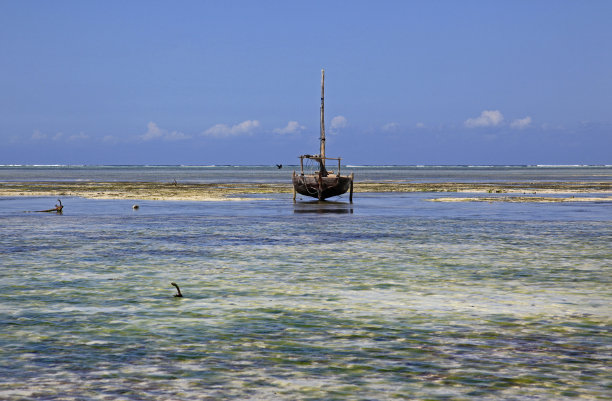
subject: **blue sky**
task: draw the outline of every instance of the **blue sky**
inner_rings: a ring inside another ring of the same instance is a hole
[[[612,164],[612,1],[518,1],[135,1],[22,1],[0,1],[0,164],[296,164],[298,155],[318,152],[320,69],[326,69],[327,155],[341,157],[350,164]]]

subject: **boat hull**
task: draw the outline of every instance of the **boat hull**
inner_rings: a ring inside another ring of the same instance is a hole
[[[332,197],[341,195],[347,192],[351,188],[352,178],[348,176],[335,176],[319,177],[316,175],[293,175],[293,185],[296,192],[306,196],[308,196],[322,200]]]

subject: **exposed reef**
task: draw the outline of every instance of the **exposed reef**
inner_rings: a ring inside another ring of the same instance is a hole
[[[248,195],[263,194],[292,193],[291,183],[216,183],[215,184],[142,182],[74,182],[54,181],[56,182],[0,182],[0,196],[41,196],[66,197],[71,196],[98,199],[123,199],[201,201],[242,200]],[[507,194],[506,199],[492,196],[477,199],[456,198],[461,201],[475,200],[486,201],[538,201],[579,201],[585,199],[571,196],[560,198],[554,197],[536,198],[531,195],[558,194],[599,194],[596,198],[605,200],[612,195],[612,182],[543,182],[473,183],[416,183],[394,182],[355,182],[355,193],[396,192],[429,192],[434,193],[449,192],[483,194]],[[452,201],[452,198],[437,198],[434,200]]]

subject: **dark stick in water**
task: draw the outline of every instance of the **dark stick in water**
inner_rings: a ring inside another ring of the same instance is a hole
[[[52,209],[36,211],[37,212],[56,212],[60,214],[62,213],[63,207],[63,206],[60,199],[58,199],[59,205],[54,205],[56,206]]]
[[[171,282],[171,285],[175,287],[176,287],[177,291],[177,294],[174,294],[174,297],[183,297],[183,296],[178,285],[174,282]]]

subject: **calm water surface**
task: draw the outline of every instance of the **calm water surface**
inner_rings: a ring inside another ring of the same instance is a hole
[[[64,215],[29,213],[23,211],[45,209],[57,202],[52,198],[0,198],[0,400],[68,400],[101,399],[136,400],[278,399],[297,400],[328,399],[539,400],[610,399],[612,267],[612,214],[609,203],[588,202],[548,204],[427,202],[431,194],[356,194],[353,206],[346,203],[291,202],[290,195],[242,202],[139,202],[140,210],[132,210],[133,201],[64,199]],[[175,299],[172,281],[179,284],[185,297]]]

